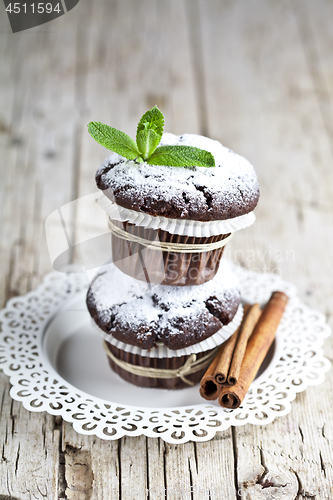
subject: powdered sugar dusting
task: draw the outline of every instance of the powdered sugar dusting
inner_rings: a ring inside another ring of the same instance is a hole
[[[91,289],[93,293],[97,309],[100,311],[124,304],[129,308],[133,301],[142,297],[142,303],[140,300],[140,309],[147,318],[156,319],[155,313],[153,315],[151,309],[156,310],[155,304],[157,300],[167,308],[172,308],[173,312],[186,313],[188,308],[192,308],[192,313],[194,305],[213,295],[218,291],[219,296],[222,292],[239,287],[238,279],[225,262],[221,261],[218,272],[213,279],[201,285],[181,287],[176,286],[152,285],[135,279],[125,274],[112,264],[103,267],[103,271],[92,282]],[[137,305],[133,313],[137,315],[139,307]]]
[[[143,296],[149,291],[149,285],[144,282],[136,280],[121,272],[117,267],[112,264],[103,267],[101,271],[92,283],[91,288],[93,292],[96,305],[99,310],[103,310],[108,308],[112,305],[120,305],[130,301],[135,298]]]
[[[195,219],[194,215],[201,212],[210,213],[210,217],[201,220],[211,220],[224,219],[241,215],[252,210],[256,204],[259,196],[259,190],[256,175],[252,166],[245,158],[224,147],[217,141],[202,136],[191,134],[185,134],[181,136],[164,133],[160,145],[184,145],[193,146],[211,152],[215,158],[216,168],[195,167],[191,168],[158,166],[151,166],[144,162],[139,164],[133,161],[125,160],[114,154],[104,161],[97,173],[100,187],[110,199],[118,196],[117,202],[124,206],[122,196],[125,200],[131,200],[133,209],[145,210],[145,203],[149,198],[149,207],[162,201],[167,204],[174,204],[176,199],[180,218],[190,218]],[[118,163],[110,169],[108,165]],[[216,210],[220,215],[215,214]]]

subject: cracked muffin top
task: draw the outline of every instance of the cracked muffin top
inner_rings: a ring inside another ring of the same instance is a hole
[[[92,282],[87,294],[87,307],[95,323],[106,333],[111,335],[118,340],[145,349],[151,349],[159,342],[174,350],[195,344],[211,336],[235,317],[240,301],[239,281],[225,262],[221,262],[219,271],[213,279],[199,286],[178,287],[174,286],[152,285],[139,281],[122,273],[114,264],[106,265]]]
[[[211,152],[215,159],[216,167],[208,168],[195,166],[187,167],[151,166],[145,162],[141,163],[126,159],[114,153],[102,163],[96,174],[96,184],[110,200],[125,208],[146,213],[152,216],[161,216],[176,219],[183,219],[203,221],[220,220],[225,220],[246,214],[252,211],[257,205],[260,193],[256,175],[252,165],[243,157],[224,147],[217,141],[199,135],[187,134],[179,136],[164,132],[160,145],[180,145],[193,146]]]

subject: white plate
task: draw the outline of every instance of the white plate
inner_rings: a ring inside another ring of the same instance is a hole
[[[85,304],[85,293],[81,293],[70,300],[55,314],[45,329],[43,344],[43,351],[45,359],[49,361],[56,373],[73,386],[95,397],[106,399],[115,403],[123,405],[128,404],[152,408],[166,408],[185,405],[202,404],[203,401],[198,392],[198,386],[191,387],[176,391],[164,389],[140,388],[125,381],[111,370],[102,345],[102,340],[91,324],[91,319]],[[271,359],[273,353],[277,350],[273,347],[267,359]],[[267,361],[264,366],[269,366]]]
[[[251,387],[241,407],[236,410],[225,410],[215,403],[209,404],[198,396],[198,386],[176,391],[139,388],[124,381],[110,370],[98,336],[91,327],[89,315],[83,303],[87,282],[83,275],[73,274],[51,273],[37,290],[10,300],[5,309],[0,312],[2,327],[0,335],[0,365],[12,383],[11,396],[31,411],[46,411],[73,423],[74,429],[83,434],[94,434],[104,439],[117,439],[124,435],[160,437],[169,442],[204,441],[212,438],[216,432],[227,428],[231,425],[242,425],[246,423],[262,424],[271,422],[276,416],[287,414],[297,393],[312,385],[322,382],[330,364],[323,356],[321,347],[323,339],[331,333],[323,315],[306,307],[296,296],[294,287],[274,275],[252,273],[234,266],[241,283],[243,300],[250,302],[266,302],[273,290],[283,290],[291,297],[278,330],[275,344],[266,359],[266,365]]]

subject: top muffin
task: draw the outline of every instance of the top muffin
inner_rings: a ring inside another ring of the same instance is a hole
[[[255,171],[250,163],[243,157],[224,147],[217,141],[199,135],[189,134],[178,136],[168,133],[164,133],[160,145],[178,145],[193,146],[211,152],[215,159],[216,167],[210,168],[193,166],[189,168],[181,167],[155,166],[126,159],[114,153],[102,163],[96,174],[96,182],[99,189],[103,190],[107,197],[122,207],[155,216],[161,216],[169,218],[204,221],[219,220],[224,220],[247,214],[253,210],[257,205],[260,193]]]

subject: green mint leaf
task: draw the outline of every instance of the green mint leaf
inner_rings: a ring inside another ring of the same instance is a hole
[[[189,146],[161,146],[155,150],[153,154],[148,158],[147,162],[151,165],[163,166],[184,167],[200,166],[201,167],[215,167],[215,161],[214,157],[211,153],[201,149]]]
[[[88,126],[88,130],[90,134],[99,144],[116,153],[130,160],[136,159],[142,153],[140,153],[134,140],[133,140],[126,134],[118,130],[107,125],[103,124],[99,122],[90,122]]]
[[[155,151],[157,147],[160,142],[160,136],[156,134],[153,130],[149,129],[147,130],[141,130],[137,135],[137,145],[140,152],[142,156],[145,160]]]
[[[156,105],[153,108],[145,113],[140,120],[137,127],[136,140],[139,151],[143,156],[146,160],[154,151],[158,145],[161,139],[163,133],[164,125],[164,117],[162,113]]]

